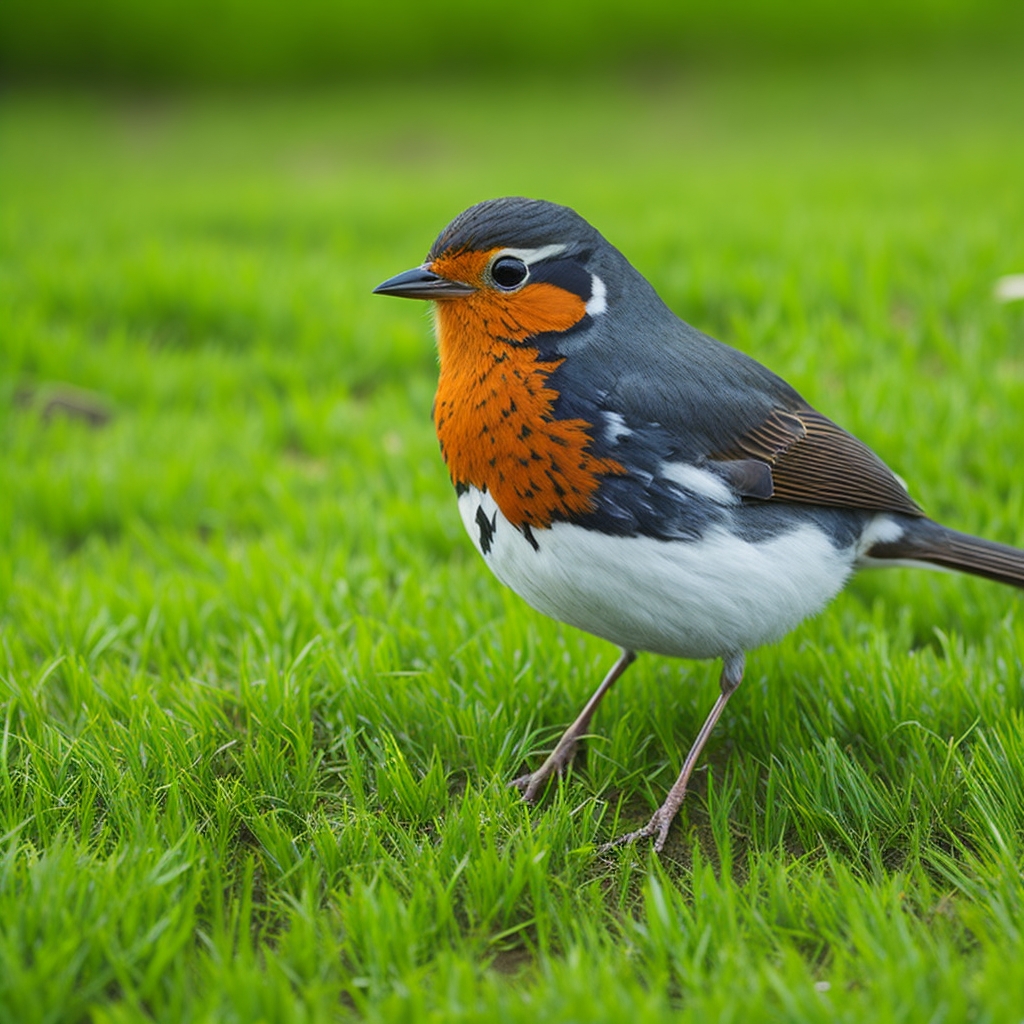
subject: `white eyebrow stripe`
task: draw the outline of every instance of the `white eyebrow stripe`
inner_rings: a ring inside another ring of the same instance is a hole
[[[529,265],[559,254],[569,247],[565,244],[553,244],[542,247],[523,249],[508,248],[500,250],[495,259],[504,256],[510,256],[518,258]]]

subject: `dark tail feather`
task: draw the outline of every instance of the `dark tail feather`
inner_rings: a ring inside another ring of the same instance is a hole
[[[894,541],[875,544],[867,553],[870,558],[920,561],[984,577],[1024,589],[1024,550],[982,539],[947,528],[926,518],[903,520],[906,527],[902,536]]]

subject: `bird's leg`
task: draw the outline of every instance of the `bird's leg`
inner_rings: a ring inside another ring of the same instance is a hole
[[[628,844],[645,837],[654,837],[654,851],[660,853],[664,847],[670,827],[684,799],[691,774],[698,758],[732,694],[742,682],[745,656],[741,653],[725,658],[720,679],[720,694],[692,746],[676,781],[671,788],[665,800],[646,825],[603,846],[600,852],[605,852],[617,846]]]
[[[515,779],[510,785],[523,790],[523,799],[527,802],[533,802],[544,784],[553,773],[562,771],[572,758],[579,739],[587,733],[590,721],[601,700],[616,681],[635,659],[637,655],[632,651],[624,650],[570,727],[563,734],[555,748],[538,770]]]

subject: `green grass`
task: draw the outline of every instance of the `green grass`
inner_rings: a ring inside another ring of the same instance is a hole
[[[753,657],[660,861],[642,847],[598,858],[598,844],[641,821],[660,800],[715,694],[717,666],[643,657],[601,707],[585,758],[529,812],[505,783],[549,748],[615,655],[610,645],[538,617],[490,578],[464,536],[428,419],[436,367],[424,309],[368,294],[378,281],[417,262],[450,216],[485,196],[521,192],[572,203],[620,246],[688,320],[764,360],[901,471],[924,506],[951,525],[1024,546],[1024,308],[992,301],[993,280],[1024,268],[1024,142],[1018,116],[1024,74],[1004,66],[680,82],[430,86],[250,100],[126,101],[7,95],[0,113],[0,722],[0,1021],[607,1020],[1020,1021],[1024,995],[1024,622],[1019,594],[979,580],[907,571],[863,575],[822,615]],[[110,417],[102,427],[67,412],[69,384]]]

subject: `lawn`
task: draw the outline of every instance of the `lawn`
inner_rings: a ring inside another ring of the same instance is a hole
[[[1024,269],[1024,71],[999,62],[640,80],[383,86],[308,94],[130,99],[8,92],[0,109],[0,1021],[597,1021],[601,1020],[1020,1021],[1024,1012],[1024,619],[1020,594],[984,580],[913,571],[864,574],[823,614],[752,657],[660,860],[643,846],[598,856],[599,844],[644,820],[661,799],[716,693],[718,666],[643,656],[600,708],[585,757],[529,811],[505,784],[550,748],[616,654],[611,645],[539,617],[491,578],[464,535],[429,420],[437,365],[424,308],[369,295],[379,281],[420,261],[440,227],[471,201],[515,192],[573,204],[620,247],[685,319],[765,361],[901,472],[923,507],[950,525],[1024,547],[1024,304],[994,301],[995,279]]]

